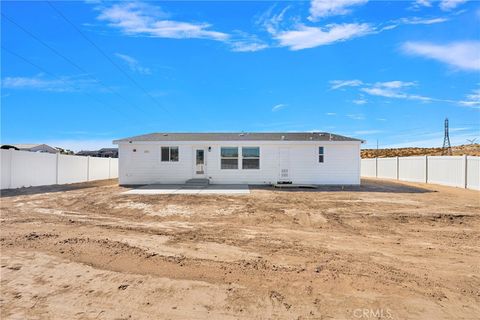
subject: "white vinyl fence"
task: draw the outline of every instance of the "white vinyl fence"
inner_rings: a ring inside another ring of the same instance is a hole
[[[7,189],[34,186],[74,183],[105,179],[118,178],[118,159],[114,158],[100,158],[68,155],[19,151],[11,149],[7,150],[0,149],[1,179],[1,189]]]
[[[413,157],[376,158],[370,159],[362,159],[361,164],[361,173],[362,177],[370,177],[394,179],[405,181],[439,184],[456,187],[480,190],[480,157],[468,156],[415,156]]]

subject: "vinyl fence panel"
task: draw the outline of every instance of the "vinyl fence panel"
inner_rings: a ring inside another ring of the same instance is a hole
[[[12,154],[11,173],[11,183],[10,188],[16,188],[34,186],[49,185],[56,184],[57,178],[57,154],[41,153],[25,151],[14,151]]]
[[[1,184],[1,189],[60,184],[73,183],[114,178],[118,177],[118,158],[100,158],[55,154],[34,152],[11,150],[0,150]]]
[[[387,158],[369,159],[362,159],[361,164],[361,173],[363,177],[373,177],[395,179],[405,181],[429,183],[480,190],[480,157],[468,156],[416,156],[412,157]],[[375,160],[377,163],[375,172]]]
[[[98,180],[109,179],[110,169],[110,158],[102,158],[90,157],[89,160],[89,169],[88,173],[89,181],[96,180]]]
[[[480,157],[469,157],[471,156],[467,157],[467,188],[471,189],[480,190]]]
[[[84,157],[68,155],[59,155],[58,164],[58,184],[76,183],[80,182],[84,182],[88,181],[88,157]]]
[[[465,160],[463,156],[443,156],[441,157],[429,157],[428,166],[428,182],[432,183],[465,188],[465,173],[464,168]]]
[[[111,158],[110,167],[110,171],[109,178],[118,178],[118,159]]]
[[[396,179],[397,177],[397,158],[378,158],[377,161],[377,177],[380,178]]]
[[[10,187],[11,181],[11,161],[13,150],[8,150],[0,149],[0,154],[1,176],[1,189],[6,189]]]
[[[399,180],[406,181],[416,182],[420,182],[427,183],[427,164],[426,166],[427,157],[423,156],[418,157],[400,157],[398,165],[399,165],[398,172],[399,170]]]
[[[361,166],[361,176],[368,177],[376,177],[377,173],[376,172],[376,159],[362,159]]]

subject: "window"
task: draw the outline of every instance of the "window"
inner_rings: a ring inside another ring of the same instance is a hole
[[[238,169],[238,147],[221,147],[221,169]]]
[[[324,161],[324,147],[322,146],[320,147],[319,148],[319,163],[323,163]]]
[[[260,154],[259,147],[243,147],[242,150],[242,169],[259,169]]]
[[[161,161],[164,162],[178,162],[179,160],[179,151],[178,147],[161,147]]]

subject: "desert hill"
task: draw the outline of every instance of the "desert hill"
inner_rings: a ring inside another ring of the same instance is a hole
[[[361,158],[373,158],[377,157],[379,158],[390,157],[403,156],[401,157],[410,156],[419,156],[421,155],[438,156],[442,155],[442,148],[427,148],[410,147],[406,148],[400,148],[372,149],[365,149],[361,150]],[[452,155],[463,155],[480,156],[480,144],[470,144],[468,145],[452,146]]]

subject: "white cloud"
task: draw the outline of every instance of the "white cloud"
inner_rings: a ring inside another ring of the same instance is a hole
[[[355,104],[359,105],[363,105],[367,103],[368,101],[365,99],[358,99],[351,101]]]
[[[42,91],[57,92],[68,92],[77,91],[81,89],[86,86],[93,84],[95,82],[90,80],[82,79],[78,79],[74,77],[67,77],[63,76],[57,79],[52,79],[46,78],[41,74],[31,77],[6,77],[2,79],[2,87],[8,89],[26,89]]]
[[[459,104],[469,107],[478,108],[480,109],[480,89],[474,89],[471,94],[466,95],[466,99],[464,100],[459,101]]]
[[[419,100],[425,102],[433,101],[435,99],[428,97],[424,96],[405,93],[403,89],[416,85],[415,82],[391,81],[386,82],[378,82],[373,85],[366,87],[361,88],[360,90],[366,93],[371,95],[384,97],[389,98],[406,99],[415,100]]]
[[[411,18],[403,18],[398,20],[399,23],[405,24],[409,24],[413,25],[422,24],[427,25],[441,23],[448,21],[449,21],[449,19],[444,17],[432,18],[431,18],[409,17]]]
[[[210,30],[211,25],[207,23],[196,23],[168,20],[166,14],[156,7],[139,2],[128,2],[111,5],[113,6],[99,8],[101,12],[97,19],[107,22],[111,27],[119,28],[125,34],[133,36],[141,36],[182,39],[187,38],[201,38],[221,41],[225,41],[230,37],[226,33]]]
[[[232,51],[239,52],[253,52],[262,50],[268,48],[268,45],[264,43],[258,42],[254,42],[236,41],[231,44],[231,47]]]
[[[359,80],[332,80],[331,82],[330,80],[331,89],[333,90],[338,89],[344,87],[352,87],[359,86],[363,84],[363,82]]]
[[[274,106],[273,105],[272,110],[274,112],[276,112],[287,107],[287,105],[285,104],[278,104]]]
[[[329,112],[325,114],[328,116],[335,116],[336,114],[337,113]]]
[[[347,117],[354,120],[365,120],[365,116],[362,114],[347,114]]]
[[[283,8],[280,12],[276,14],[272,14],[272,12],[275,6],[271,6],[266,12],[259,16],[255,23],[263,27],[271,34],[275,34],[277,29],[278,30],[280,25],[283,21],[286,13],[290,8],[290,6]]]
[[[364,82],[360,80],[335,80],[330,81],[331,89],[336,89],[344,87],[359,87],[360,94],[361,98],[352,101],[353,103],[361,105],[367,103],[367,99],[363,98],[362,92],[370,95],[388,98],[399,99],[416,100],[422,102],[439,102],[459,105],[476,109],[480,109],[480,88],[473,89],[471,93],[465,95],[464,100],[452,99],[442,99],[416,94],[410,94],[407,90],[412,87],[417,86],[416,82],[408,81],[410,82],[395,80],[396,81],[377,82],[373,84]],[[386,119],[376,119],[383,122]],[[348,117],[353,118],[349,114]]]
[[[383,118],[376,118],[377,121],[387,121],[387,119]]]
[[[466,2],[468,0],[443,0],[441,1],[440,2],[440,8],[445,11],[449,11],[454,9],[458,6]]]
[[[116,56],[122,60],[127,64],[131,71],[136,72],[147,75],[151,73],[150,69],[145,67],[141,66],[139,62],[134,58],[125,54],[117,53],[115,53]]]
[[[431,7],[432,5],[430,0],[416,0],[414,5],[416,6],[414,7]]]
[[[237,52],[253,52],[263,50],[269,47],[265,42],[261,40],[255,35],[254,35],[239,31],[237,31],[230,37],[232,38],[228,41],[230,45],[231,50]]]
[[[351,11],[349,7],[357,5],[362,5],[368,2],[368,0],[312,0],[311,3],[309,20],[315,21],[323,17],[338,15],[344,15],[350,13]]]
[[[274,37],[279,41],[281,46],[285,46],[290,48],[290,50],[298,50],[331,44],[336,42],[345,41],[357,37],[363,36],[374,32],[374,29],[367,23],[349,23],[344,24],[330,24],[323,28],[321,27],[311,27],[300,24],[295,30],[283,31],[274,34]]]
[[[403,44],[402,48],[405,53],[424,57],[442,62],[459,69],[468,70],[480,70],[480,41],[464,41],[462,42],[457,42],[445,44],[436,44],[425,42],[407,42]]]
[[[378,87],[382,87],[390,89],[398,89],[413,86],[417,84],[414,82],[408,82],[400,81],[396,80],[398,81],[379,82],[375,83],[375,86]]]
[[[378,130],[358,130],[360,131],[355,131],[354,134],[357,135],[369,135],[381,133],[384,131]]]

